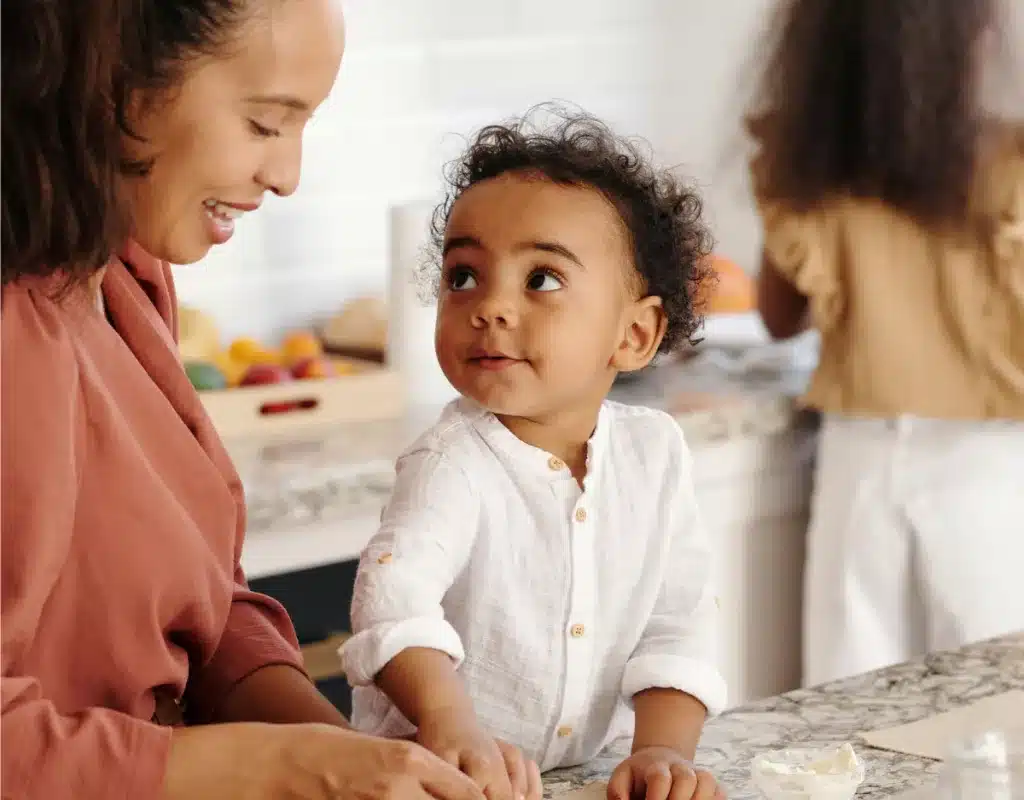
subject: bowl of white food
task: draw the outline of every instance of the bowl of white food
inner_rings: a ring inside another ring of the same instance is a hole
[[[865,777],[865,767],[848,742],[837,748],[790,748],[762,754],[754,759],[751,766],[751,776],[755,785],[768,800],[851,800]]]

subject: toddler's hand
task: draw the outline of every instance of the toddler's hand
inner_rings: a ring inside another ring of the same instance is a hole
[[[437,714],[421,721],[417,734],[418,743],[452,765],[457,767],[473,780],[484,792],[488,800],[540,800],[542,793],[539,772],[535,764],[525,762],[518,748],[492,738],[471,716],[460,714]]]
[[[613,773],[608,785],[607,800],[629,800],[636,797],[645,800],[724,800],[725,795],[712,774],[704,770],[696,770],[691,763],[674,750],[662,746],[640,749],[620,764]]]

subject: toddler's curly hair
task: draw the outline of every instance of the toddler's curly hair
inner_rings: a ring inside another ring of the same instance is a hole
[[[454,204],[465,191],[477,183],[509,173],[533,174],[557,184],[590,187],[602,193],[617,209],[631,237],[634,265],[643,295],[660,297],[668,324],[659,351],[668,353],[683,344],[699,342],[695,335],[703,321],[702,308],[707,286],[714,278],[707,259],[714,242],[702,219],[702,201],[697,192],[669,171],[654,168],[637,143],[615,135],[607,125],[590,115],[537,107],[560,118],[560,123],[536,131],[531,124],[532,113],[507,123],[483,127],[461,158],[451,163],[446,170],[447,196],[436,208],[431,223],[431,266],[436,277],[447,225]]]

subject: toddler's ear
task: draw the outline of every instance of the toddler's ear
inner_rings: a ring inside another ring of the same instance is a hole
[[[619,372],[632,372],[646,367],[656,354],[666,331],[667,323],[660,297],[647,296],[634,301],[624,314],[622,339],[612,357],[611,366]]]

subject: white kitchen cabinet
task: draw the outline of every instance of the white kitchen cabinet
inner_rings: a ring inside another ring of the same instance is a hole
[[[718,547],[717,575],[721,613],[720,662],[730,689],[730,706],[797,688],[800,683],[800,644],[802,573],[815,439],[812,431],[791,429],[774,435],[736,438],[694,446],[694,463],[697,498],[707,526]]]

